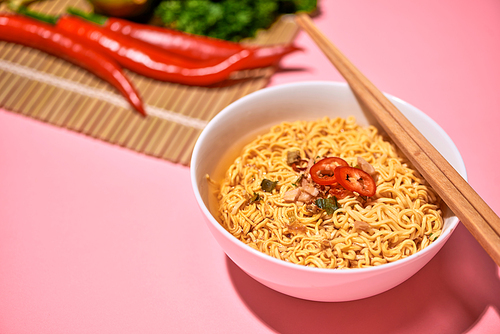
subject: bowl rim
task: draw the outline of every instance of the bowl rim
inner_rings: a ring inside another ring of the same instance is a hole
[[[264,261],[272,263],[289,269],[325,275],[356,275],[362,273],[366,274],[371,273],[374,275],[380,272],[389,271],[394,267],[402,267],[418,258],[426,256],[428,252],[433,252],[434,248],[438,248],[435,253],[443,246],[459,224],[459,219],[450,211],[453,215],[447,218],[451,220],[449,229],[439,236],[437,240],[425,248],[405,258],[392,262],[370,267],[337,269],[311,267],[297,264],[278,259],[257,250],[240,241],[224,228],[212,214],[205,204],[198,189],[198,183],[196,173],[196,168],[201,144],[207,135],[216,124],[235,108],[262,94],[269,94],[275,91],[299,86],[310,85],[327,85],[344,88],[349,85],[345,82],[325,81],[303,81],[268,87],[251,93],[235,101],[227,106],[209,121],[207,125],[202,131],[195,144],[192,155],[190,167],[191,184],[196,200],[206,219],[228,240],[236,246],[258,257]],[[456,146],[449,136],[433,119],[416,107],[401,99],[386,93],[384,93],[392,102],[396,101],[412,109],[427,121],[439,128],[450,146],[453,150],[453,154],[459,158],[461,174],[467,181],[467,175],[465,165],[462,157]]]

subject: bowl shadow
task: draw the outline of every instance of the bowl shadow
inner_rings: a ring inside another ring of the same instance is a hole
[[[402,284],[384,293],[368,298],[356,301],[332,303],[308,301],[285,295],[266,287],[249,276],[226,256],[226,263],[229,276],[241,300],[260,321],[271,330],[281,333],[464,333],[474,329],[488,308],[492,307],[500,315],[500,288],[499,269],[463,225],[459,225],[444,247],[422,270]]]

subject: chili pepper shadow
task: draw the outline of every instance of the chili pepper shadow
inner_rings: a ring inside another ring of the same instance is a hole
[[[280,73],[297,72],[305,72],[310,71],[310,69],[305,67],[290,67],[288,68],[278,67],[276,71],[276,73]]]
[[[207,88],[220,88],[229,87],[249,82],[253,80],[259,79],[263,79],[264,77],[265,76],[261,76],[259,77],[244,78],[238,79],[230,79],[217,83],[207,86]]]
[[[308,71],[308,68],[286,68],[278,67],[274,71],[270,68],[266,70],[272,70],[274,73],[268,73],[265,69],[261,69],[241,71],[234,76],[224,81],[207,86],[209,88],[218,88],[227,87],[239,84],[243,84],[253,80],[264,79],[267,75],[269,78],[275,73],[295,72],[302,71]]]
[[[369,298],[348,302],[331,303],[307,301],[287,296],[268,288],[254,280],[227,258],[227,269],[235,288],[247,308],[270,329],[280,333],[398,333],[462,333],[478,325],[484,313],[490,308],[500,314],[500,287],[498,267],[494,263],[463,226],[460,224],[445,246],[426,266],[410,279],[389,291]]]

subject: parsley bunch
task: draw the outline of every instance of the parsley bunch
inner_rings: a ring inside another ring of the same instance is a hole
[[[276,19],[281,14],[292,13],[300,11],[311,12],[316,8],[317,0],[162,0],[155,10],[155,14],[165,26],[194,34],[207,36],[237,42],[244,38],[253,37],[259,29],[267,29]]]

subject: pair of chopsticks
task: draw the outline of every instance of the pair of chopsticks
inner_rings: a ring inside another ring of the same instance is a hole
[[[314,24],[308,14],[296,14],[296,22],[314,41],[346,80],[364,110],[373,115],[391,138],[429,183],[495,262],[500,267],[500,219],[495,213],[450,164],[396,107],[352,64]]]

